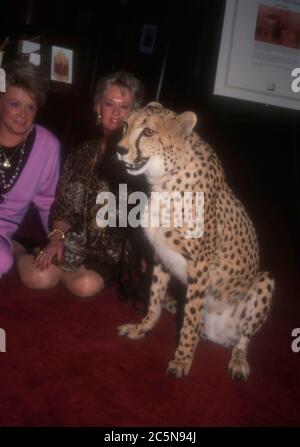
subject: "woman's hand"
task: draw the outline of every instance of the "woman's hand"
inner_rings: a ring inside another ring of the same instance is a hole
[[[63,257],[64,245],[64,241],[62,240],[56,240],[54,241],[50,241],[44,249],[40,251],[40,252],[37,256],[34,263],[36,268],[40,270],[48,269],[52,262],[55,255],[58,262],[59,263],[62,261]]]

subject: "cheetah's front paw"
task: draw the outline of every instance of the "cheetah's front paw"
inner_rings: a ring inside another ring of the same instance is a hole
[[[179,378],[183,377],[188,375],[190,370],[191,364],[191,362],[185,362],[174,359],[175,360],[170,361],[167,370],[167,374]]]
[[[127,325],[122,325],[117,328],[120,336],[126,336],[131,339],[138,339],[144,337],[145,333],[142,331],[142,327],[140,324],[136,325],[132,324],[125,324]]]
[[[241,359],[233,357],[230,361],[228,367],[229,373],[233,379],[237,380],[238,381],[245,381],[248,379],[250,372],[250,368],[248,363],[246,359]]]

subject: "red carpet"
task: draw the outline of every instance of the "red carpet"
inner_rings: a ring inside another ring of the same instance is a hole
[[[140,317],[129,303],[120,303],[113,287],[97,298],[81,299],[72,296],[61,285],[50,291],[32,291],[23,286],[14,271],[0,281],[0,327],[6,331],[7,343],[7,353],[0,353],[0,426],[224,426],[285,426],[300,425],[300,355],[291,351],[291,330],[300,326],[300,285],[299,276],[292,266],[288,253],[283,251],[283,247],[276,245],[279,251],[273,251],[271,266],[277,281],[277,289],[272,312],[266,324],[251,343],[249,355],[251,374],[248,383],[234,383],[227,374],[229,351],[210,342],[200,342],[189,378],[176,379],[165,374],[168,362],[175,348],[175,319],[165,311],[158,325],[144,340],[132,341],[117,336],[116,327],[123,323],[137,321]]]

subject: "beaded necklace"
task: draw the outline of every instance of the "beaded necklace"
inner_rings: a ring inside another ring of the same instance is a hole
[[[11,156],[7,157],[2,147],[0,150],[0,203],[4,202],[3,201],[3,195],[11,189],[19,175],[20,168],[21,168],[24,156],[27,141],[32,129],[31,129],[23,141],[22,146],[18,145]],[[11,171],[10,173],[12,165],[10,161],[14,158],[17,153],[20,156],[12,173]]]

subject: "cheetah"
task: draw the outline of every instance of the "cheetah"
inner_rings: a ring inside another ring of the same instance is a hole
[[[167,373],[179,378],[188,375],[199,339],[207,339],[232,349],[228,370],[232,378],[238,380],[247,380],[250,372],[247,356],[249,342],[266,320],[270,310],[275,285],[270,273],[259,271],[259,251],[255,229],[242,204],[236,197],[226,181],[224,171],[214,150],[194,129],[197,122],[196,114],[189,111],[178,114],[164,107],[160,103],[152,102],[143,108],[131,112],[124,126],[124,132],[117,149],[119,159],[124,163],[128,173],[132,175],[144,174],[150,186],[149,206],[152,206],[152,192],[182,193],[199,191],[204,194],[203,210],[204,224],[201,237],[187,237],[186,226],[173,225],[171,219],[169,227],[144,225],[145,235],[153,246],[156,257],[150,291],[148,311],[139,324],[125,324],[118,328],[119,335],[135,339],[143,337],[158,321],[163,307],[176,311],[176,303],[166,294],[171,277],[177,278],[185,287],[183,323],[180,330],[178,343],[173,358],[168,364]],[[194,195],[189,207],[195,212]],[[174,218],[174,207],[168,214]]]

